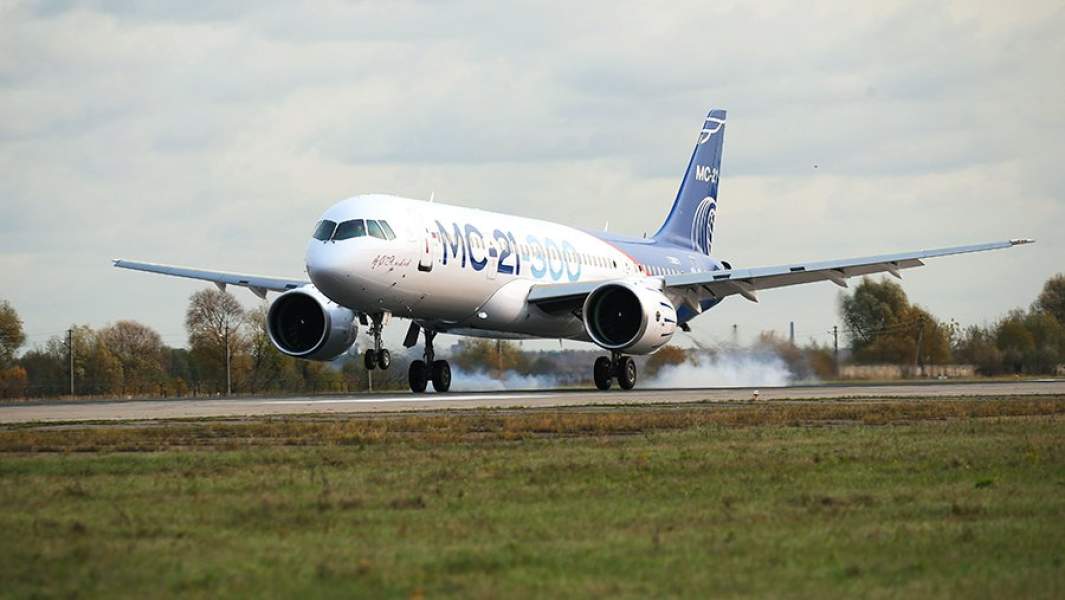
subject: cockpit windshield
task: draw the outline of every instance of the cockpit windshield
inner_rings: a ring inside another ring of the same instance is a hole
[[[360,219],[341,222],[337,227],[333,239],[337,241],[358,237],[362,237],[366,235],[366,228],[365,221]]]
[[[334,221],[324,220],[319,223],[314,232],[314,238],[323,241],[331,240],[336,241],[368,236],[384,240],[392,240],[397,237],[387,222],[382,220],[355,219],[341,222],[338,226]]]
[[[331,238],[337,225],[334,221],[326,220],[322,220],[317,225],[314,231],[313,236],[314,239],[322,241],[326,241]]]
[[[395,234],[389,225],[386,221],[381,220],[379,222],[384,232],[387,239],[391,240],[396,238]]]
[[[369,235],[381,239],[388,239],[385,234],[383,230],[379,224],[377,220],[367,220],[367,227]]]

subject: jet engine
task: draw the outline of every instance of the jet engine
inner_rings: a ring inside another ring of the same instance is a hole
[[[354,312],[329,300],[312,286],[308,285],[281,294],[270,306],[267,317],[267,330],[272,343],[284,354],[303,359],[329,361],[346,351],[356,341],[357,329]]]
[[[650,354],[669,341],[675,332],[677,320],[675,307],[661,291],[645,287],[639,282],[607,282],[594,289],[586,298],[583,310],[583,317],[585,328],[592,341],[605,349],[634,354]]]

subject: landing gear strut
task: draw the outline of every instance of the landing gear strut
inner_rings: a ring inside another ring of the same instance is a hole
[[[425,339],[425,345],[424,360],[416,360],[411,362],[408,373],[409,384],[412,392],[419,393],[425,392],[428,382],[432,381],[434,390],[438,392],[446,392],[450,389],[451,381],[451,371],[447,360],[436,360],[432,343],[437,333],[424,329]]]
[[[617,352],[612,352],[611,357],[599,356],[594,363],[593,372],[596,388],[603,391],[610,389],[613,379],[617,378],[619,386],[624,390],[631,390],[635,385],[637,378],[637,370],[634,360],[628,356],[624,356]]]
[[[391,365],[390,352],[386,349],[382,348],[382,333],[385,320],[385,316],[382,312],[371,315],[372,322],[369,332],[373,339],[374,347],[365,351],[364,355],[364,365],[367,370],[372,370],[376,367],[386,371]]]

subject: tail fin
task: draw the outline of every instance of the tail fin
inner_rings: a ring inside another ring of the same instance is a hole
[[[654,236],[655,240],[692,249],[706,254],[710,253],[713,234],[726,115],[726,110],[712,109],[707,116],[673,206],[665,222]]]

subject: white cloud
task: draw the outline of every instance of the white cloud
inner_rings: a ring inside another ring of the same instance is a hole
[[[941,260],[906,278],[910,296],[942,315],[978,322],[1030,301],[1046,277],[1062,268],[1065,177],[1057,164],[1065,148],[1065,81],[1055,75],[1065,60],[1065,10],[1055,2],[1026,3],[1024,10],[992,3],[813,3],[672,3],[665,8],[641,3],[497,4],[472,2],[324,3],[312,11],[290,4],[100,2],[18,4],[0,8],[0,250],[6,290],[33,332],[132,317],[179,336],[186,297],[197,285],[114,271],[108,259],[121,256],[288,275],[300,274],[304,241],[319,212],[336,199],[364,191],[383,191],[502,210],[597,228],[608,214],[612,230],[653,231],[668,210],[704,110],[712,103],[730,109],[716,244],[734,264],[771,264],[797,259],[855,255],[1023,235],[1041,238],[1039,245],[1002,254]],[[695,322],[698,332],[725,337],[734,321],[748,334],[797,320],[800,329],[823,330],[836,319],[834,287],[764,293],[759,307],[732,300]]]

